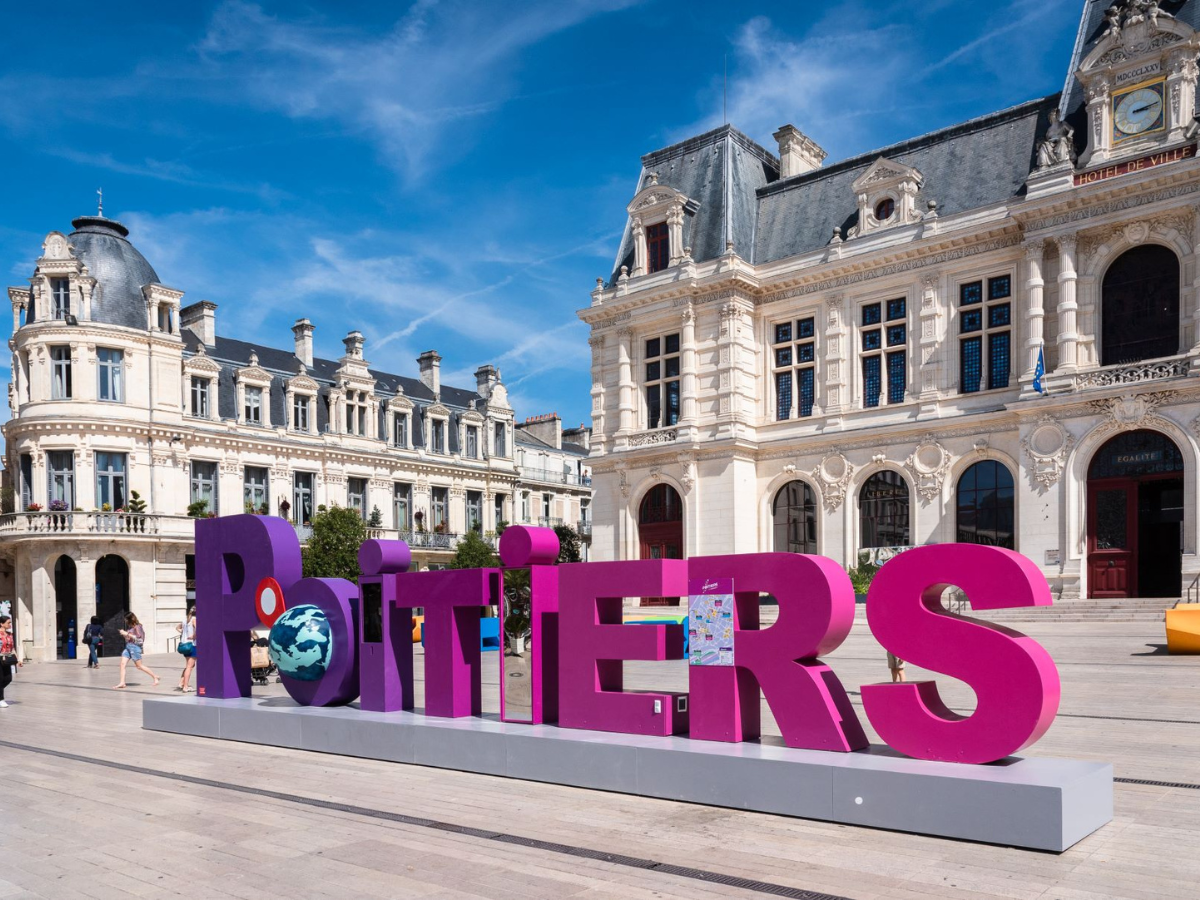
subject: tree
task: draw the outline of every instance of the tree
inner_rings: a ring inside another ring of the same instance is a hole
[[[478,531],[471,530],[462,536],[456,545],[454,556],[448,565],[450,569],[459,569],[491,568],[498,565],[494,552]]]
[[[578,533],[570,525],[557,525],[554,529],[559,541],[560,547],[557,564],[582,562],[581,543]]]
[[[142,500],[138,492],[135,490],[130,492],[130,498],[127,503],[126,508],[126,512],[137,514],[144,514],[146,509],[146,502]]]
[[[311,519],[312,535],[302,552],[304,577],[341,578],[357,583],[360,572],[358,561],[358,552],[361,545],[367,538],[366,526],[359,512],[353,509],[334,506],[328,509],[323,508]]]
[[[382,514],[377,505],[372,508],[367,524],[371,528],[381,528],[383,524]]]

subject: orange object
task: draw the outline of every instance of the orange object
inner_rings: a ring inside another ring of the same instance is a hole
[[[425,618],[423,615],[412,615],[413,625],[412,639],[413,643],[420,643],[421,639],[422,626],[424,622]]]
[[[1200,654],[1200,604],[1182,604],[1173,609],[1166,611],[1166,629],[1168,652],[1172,654]]]

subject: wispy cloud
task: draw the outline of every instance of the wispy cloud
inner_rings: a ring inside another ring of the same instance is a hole
[[[1052,4],[1023,0],[1012,5],[1009,11],[1011,21],[1004,25],[987,28],[985,32],[977,38],[965,44],[935,63],[924,69],[923,78],[955,63],[978,51],[983,46],[993,44],[1000,36],[1025,29],[1035,21],[1060,11]],[[1028,10],[1021,14],[1022,7]],[[1012,13],[1016,13],[1016,17],[1012,18]]]
[[[146,158],[139,163],[118,161],[111,153],[90,153],[67,148],[56,148],[48,151],[52,155],[76,164],[95,169],[174,183],[191,187],[255,195],[264,201],[277,202],[286,197],[285,193],[265,183],[253,184],[235,182],[213,175],[202,173],[183,163]]]

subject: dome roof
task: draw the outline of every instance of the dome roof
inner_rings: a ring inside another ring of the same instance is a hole
[[[67,239],[76,257],[84,263],[97,283],[92,299],[91,321],[147,330],[147,310],[143,287],[160,281],[150,264],[127,239],[128,229],[117,221],[98,216],[85,216],[72,221],[73,231]]]

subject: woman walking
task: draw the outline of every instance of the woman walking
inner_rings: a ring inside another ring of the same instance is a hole
[[[103,641],[103,628],[99,616],[92,616],[90,623],[84,628],[83,640],[89,649],[89,656],[87,665],[88,669],[98,669],[98,661]]]
[[[23,665],[16,654],[14,638],[12,632],[12,621],[10,616],[4,615],[0,617],[0,708],[7,708],[9,704],[5,699],[5,690],[11,682],[13,677],[13,669]]]
[[[120,660],[120,682],[113,689],[126,689],[126,671],[127,663],[132,660],[136,668],[153,678],[153,685],[157,686],[160,682],[159,677],[151,670],[142,663],[143,649],[145,637],[144,629],[134,613],[130,612],[125,614],[125,622],[126,628],[120,631],[121,636],[125,639],[126,645]]]
[[[179,653],[185,657],[186,661],[177,690],[186,693],[194,691],[189,685],[191,676],[196,664],[197,647],[196,640],[196,626],[195,607],[189,609],[183,622],[176,626],[180,634],[180,641],[177,648]]]

